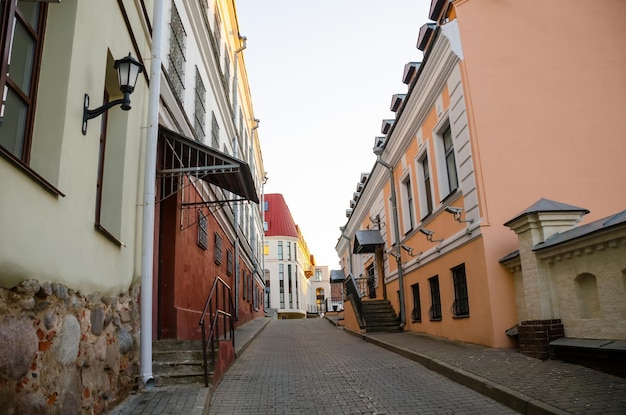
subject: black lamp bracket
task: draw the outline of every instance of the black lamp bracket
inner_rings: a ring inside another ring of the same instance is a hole
[[[87,122],[91,119],[97,117],[107,111],[111,108],[117,105],[121,105],[122,110],[126,111],[131,109],[130,102],[130,92],[124,92],[124,97],[107,103],[100,107],[92,110],[88,109],[90,99],[88,94],[85,94],[84,99],[84,107],[82,127],[82,131],[83,135],[86,135],[87,129]]]

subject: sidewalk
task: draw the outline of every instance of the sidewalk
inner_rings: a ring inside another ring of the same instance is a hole
[[[626,379],[611,375],[584,367],[553,360],[542,361],[522,355],[514,350],[506,349],[496,349],[470,344],[446,340],[411,332],[373,333],[363,334],[344,329],[347,332],[379,346],[404,356],[424,366],[524,414],[626,414]],[[339,325],[339,316],[325,316],[334,325]]]
[[[202,385],[195,385],[157,386],[149,391],[143,389],[132,395],[107,413],[110,415],[207,415],[211,396],[211,387],[207,388]],[[235,329],[235,354],[238,358],[252,341],[265,327],[271,319],[260,317],[249,322]]]

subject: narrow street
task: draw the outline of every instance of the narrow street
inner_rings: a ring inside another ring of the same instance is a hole
[[[512,414],[516,412],[452,381],[408,359],[359,339],[330,324],[324,319],[273,320],[234,363],[214,392],[209,414],[457,414]]]

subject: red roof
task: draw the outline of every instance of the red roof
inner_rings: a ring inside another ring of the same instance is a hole
[[[281,236],[298,237],[298,230],[282,194],[265,194],[264,200],[268,207],[267,211],[265,213],[265,220],[267,224],[267,230],[265,233],[266,236]]]

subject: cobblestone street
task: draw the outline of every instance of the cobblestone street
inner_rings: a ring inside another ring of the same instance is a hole
[[[323,319],[273,320],[234,364],[213,393],[209,414],[416,414],[504,414],[516,412],[410,360],[361,340],[334,327]]]

